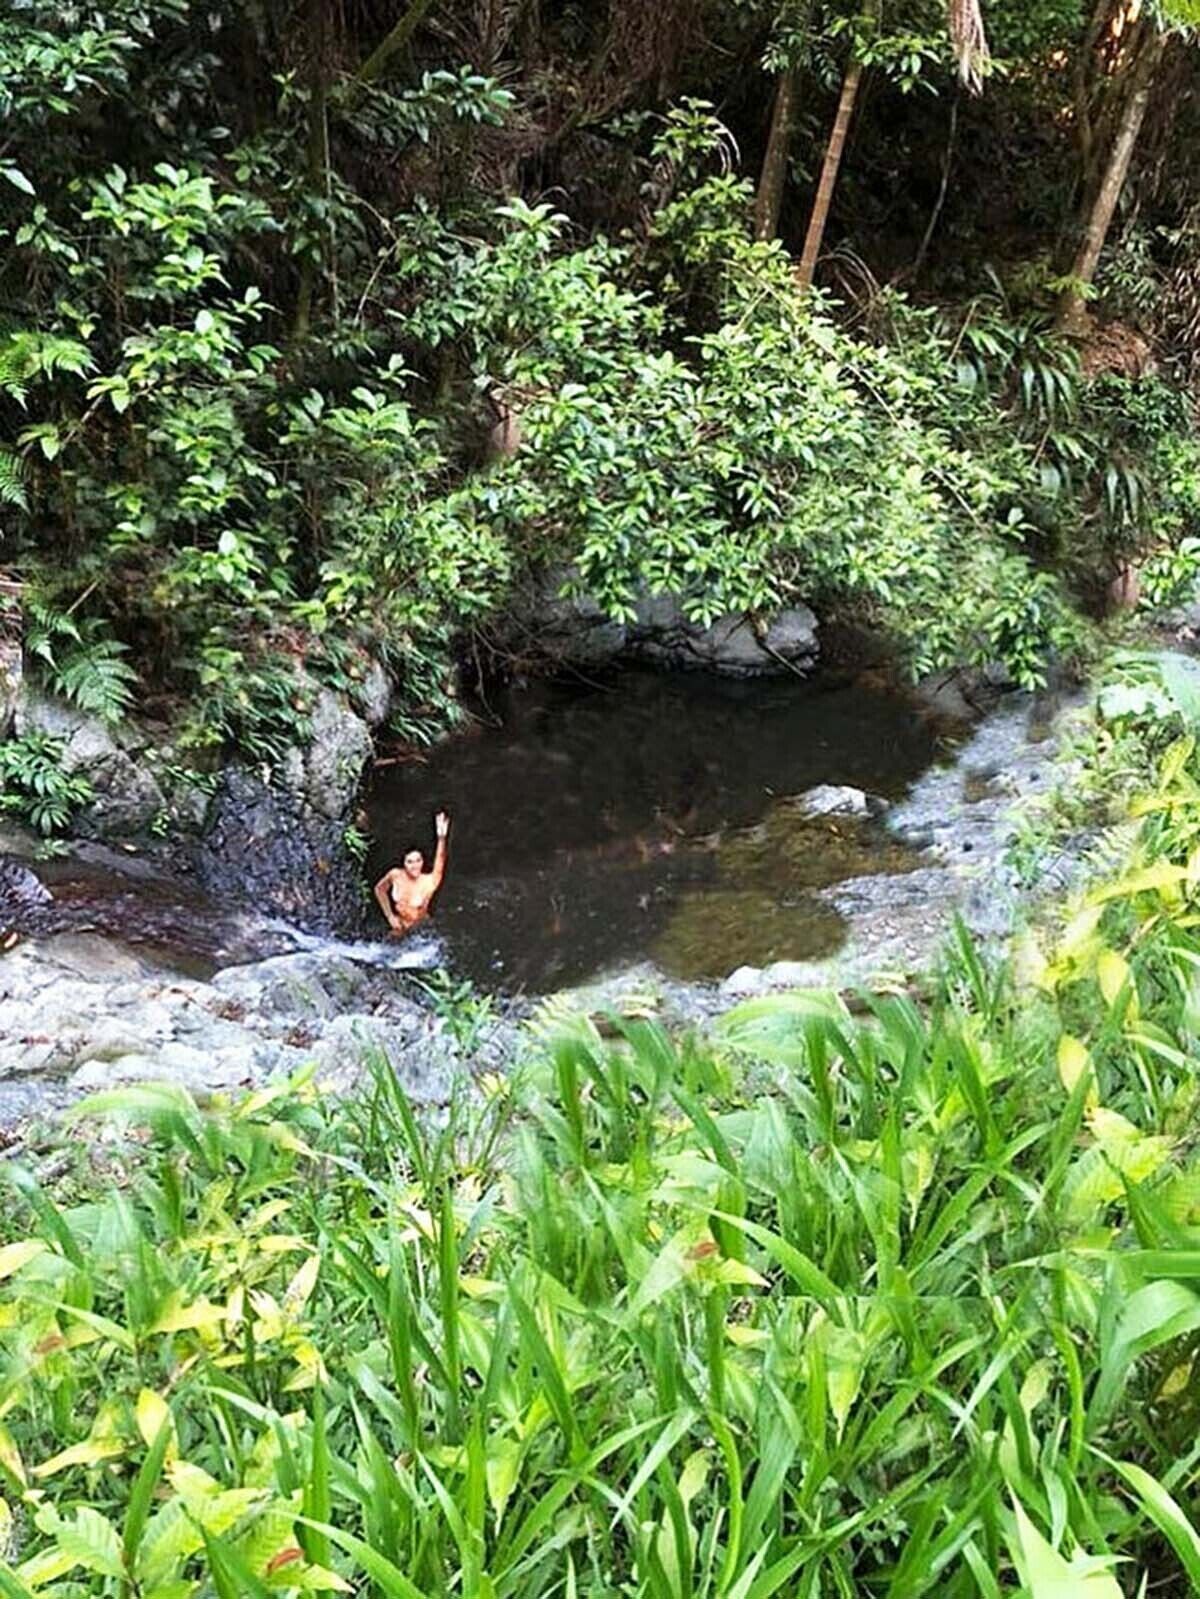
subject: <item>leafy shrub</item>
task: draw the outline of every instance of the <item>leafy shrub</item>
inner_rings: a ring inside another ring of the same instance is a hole
[[[92,787],[83,773],[65,771],[63,765],[64,745],[62,740],[40,733],[31,733],[18,738],[0,742],[0,810],[16,816],[46,836],[66,829],[78,811],[92,799]]]

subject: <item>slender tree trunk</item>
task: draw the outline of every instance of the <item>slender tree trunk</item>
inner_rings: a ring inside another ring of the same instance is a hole
[[[1132,76],[1102,178],[1092,200],[1070,273],[1071,283],[1064,291],[1058,307],[1057,325],[1061,331],[1078,332],[1086,320],[1084,288],[1092,283],[1129,171],[1133,155],[1149,103],[1157,70],[1165,49],[1166,34],[1149,24],[1152,30],[1143,42],[1131,70]]]
[[[328,196],[329,144],[327,106],[325,10],[324,0],[309,0],[309,35],[312,52],[307,147],[307,178],[310,195]],[[299,340],[307,337],[310,329],[317,270],[317,257],[311,249],[303,261],[294,322],[294,335]]]
[[[779,75],[767,148],[762,167],[756,200],[754,230],[755,239],[770,240],[777,236],[783,196],[786,184],[797,93],[797,73],[789,67]]]
[[[811,288],[849,128],[863,74],[862,62],[853,56],[846,71],[832,131],[828,142],[797,274],[797,280],[802,293]]]
[[[393,57],[405,49],[432,6],[434,0],[412,0],[407,11],[376,49],[362,65],[354,76],[356,87],[366,86],[380,77]]]

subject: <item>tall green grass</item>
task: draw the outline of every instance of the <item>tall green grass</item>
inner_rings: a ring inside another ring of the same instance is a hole
[[[417,1117],[382,1062],[363,1097],[332,1103],[308,1082],[202,1110],[180,1090],[145,1089],[93,1101],[87,1114],[121,1117],[145,1130],[72,1200],[13,1172],[0,1255],[0,1471],[5,1503],[0,1594],[163,1599],[337,1590],[399,1598],[534,1599],[557,1595],[770,1599],[772,1595],[1108,1596],[1200,1592],[1196,1354],[1200,1320],[1200,1177],[1193,1132],[1177,1122],[1190,1074],[1113,1073],[1107,1087],[1135,1141],[1154,1140],[1141,1176],[1102,1154],[1092,1071],[1067,1090],[1059,1070],[1057,1007],[989,973],[962,939],[928,1014],[901,998],[876,999],[857,1021],[837,1001],[788,997],[741,1006],[704,1047],[636,1023],[607,1045],[584,1023],[555,1035],[516,1080],[464,1095],[437,1119]]]

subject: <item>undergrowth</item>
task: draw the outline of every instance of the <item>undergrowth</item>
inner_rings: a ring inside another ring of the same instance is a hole
[[[381,1061],[365,1093],[333,1101],[308,1079],[201,1106],[180,1088],[146,1087],[94,1098],[78,1115],[136,1127],[136,1138],[98,1143],[52,1191],[15,1166],[0,1226],[0,1540],[4,1597],[287,1595],[329,1589],[401,1599],[599,1596],[1034,1595],[1183,1594],[1200,1582],[1196,1357],[1200,1332],[1200,1166],[1196,1145],[1194,864],[1200,793],[1177,744],[1147,805],[1141,859],[1075,909],[1064,933],[1024,957],[1025,976],[987,967],[964,935],[949,952],[928,1013],[901,996],[875,996],[859,1020],[832,996],[782,996],[739,1006],[703,1044],[633,1021],[609,1044],[585,1021],[534,1028],[522,1071],[466,1089],[438,1113],[417,1113]]]

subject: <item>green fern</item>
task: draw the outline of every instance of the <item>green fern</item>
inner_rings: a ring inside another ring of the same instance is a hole
[[[0,446],[0,504],[14,505],[22,510],[28,511],[28,502],[24,487],[22,462],[15,452],[5,446]]]
[[[64,656],[50,674],[56,690],[84,710],[110,721],[119,721],[127,712],[132,702],[136,675],[124,658],[127,647],[113,639],[101,637],[82,644]]]
[[[24,405],[30,382],[39,377],[51,378],[65,373],[80,376],[93,369],[95,363],[87,346],[79,340],[52,333],[43,333],[24,328],[0,333],[0,391]]]
[[[125,659],[126,646],[100,630],[100,624],[93,622],[81,625],[42,596],[31,594],[25,601],[26,626],[24,643],[26,654],[38,663],[41,677],[52,690],[75,703],[82,710],[113,722],[121,720],[132,703],[136,674]]]

